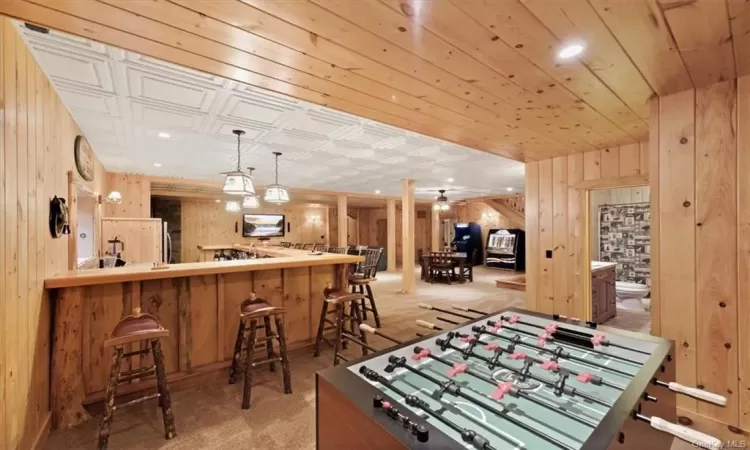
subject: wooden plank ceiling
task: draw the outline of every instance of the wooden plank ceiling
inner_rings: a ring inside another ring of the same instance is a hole
[[[366,0],[2,0],[0,13],[281,93],[382,122],[518,160],[532,160],[616,146],[647,139],[648,98],[705,85],[749,72],[750,7],[742,0]],[[563,62],[555,58],[560,47],[573,40],[585,41],[587,49],[579,58]]]

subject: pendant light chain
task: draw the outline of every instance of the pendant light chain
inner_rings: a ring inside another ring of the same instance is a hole
[[[237,170],[238,172],[241,171],[240,154],[240,136],[241,136],[238,132],[237,135],[237,152],[238,156],[237,163]]]

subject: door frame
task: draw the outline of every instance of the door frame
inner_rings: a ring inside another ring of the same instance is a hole
[[[581,235],[576,250],[580,256],[580,263],[579,270],[581,280],[575,283],[581,290],[581,297],[584,309],[584,320],[590,321],[592,317],[591,269],[590,240],[591,229],[590,224],[591,191],[598,190],[634,187],[650,187],[648,175],[635,175],[635,176],[589,180],[571,186],[579,197],[582,207],[581,216]],[[653,324],[654,301],[652,297],[652,308],[650,308],[651,320]],[[649,190],[649,203],[651,203],[650,192]]]

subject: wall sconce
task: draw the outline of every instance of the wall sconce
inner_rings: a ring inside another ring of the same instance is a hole
[[[497,216],[496,214],[488,212],[484,212],[482,215],[482,219],[486,221],[490,221],[495,219]]]
[[[100,204],[104,203],[111,204],[120,204],[122,201],[122,197],[119,191],[111,191],[107,196],[106,198],[102,198],[100,194],[98,203]]]

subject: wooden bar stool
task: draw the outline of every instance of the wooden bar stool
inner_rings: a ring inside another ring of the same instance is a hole
[[[363,320],[367,320],[367,311],[372,312],[377,329],[381,327],[380,317],[376,305],[372,289],[370,285],[370,281],[376,281],[376,276],[383,249],[380,248],[376,249],[362,249],[358,251],[360,255],[365,257],[365,261],[358,264],[350,275],[348,281],[351,287],[351,292],[364,295],[360,302],[362,311]],[[369,307],[366,305],[369,299]]]
[[[340,359],[347,361],[349,360],[341,355],[341,350],[346,348],[346,343],[350,341],[360,346],[362,350],[362,355],[366,356],[368,351],[377,351],[368,345],[366,334],[358,326],[363,323],[360,307],[360,303],[365,297],[360,294],[349,294],[338,288],[332,288],[329,282],[323,292],[324,298],[315,345],[314,357],[319,357],[321,349],[321,345],[323,341],[334,348],[334,366],[338,365]],[[323,335],[327,332],[335,330],[335,335],[333,343]],[[335,314],[334,320],[327,318],[331,314]],[[346,306],[349,306],[349,314],[346,313]],[[329,311],[329,305],[333,305],[333,309]]]
[[[243,302],[240,307],[240,316],[233,358],[229,374],[229,384],[234,384],[236,380],[236,375],[242,363],[243,343],[244,341],[245,365],[245,376],[243,388],[242,409],[249,409],[251,400],[252,374],[255,367],[269,363],[271,372],[275,372],[275,362],[281,362],[283,377],[284,394],[291,394],[292,390],[283,319],[286,309],[272,306],[263,299],[258,299],[255,293],[251,293],[250,297]],[[265,347],[267,359],[255,362],[253,358],[256,346]],[[279,343],[279,353],[274,352],[273,344],[274,339]],[[258,339],[257,332],[261,327],[264,331],[264,337]],[[274,333],[271,322],[272,318],[276,329]],[[261,319],[264,325],[258,324]],[[244,334],[249,330],[246,339]]]
[[[99,429],[98,448],[102,450],[107,448],[113,414],[115,410],[147,400],[158,398],[162,413],[166,440],[176,437],[173,413],[171,407],[171,399],[167,383],[166,373],[160,339],[168,337],[169,333],[154,316],[147,314],[142,314],[140,308],[135,307],[131,315],[122,318],[115,327],[109,340],[105,341],[104,348],[114,347],[110,375],[106,389],[105,402],[105,412]],[[119,405],[115,405],[116,390],[119,384],[147,377],[155,374],[157,382],[157,393],[145,396]],[[130,358],[137,355],[145,355],[152,351],[154,365],[147,367],[143,367],[125,372],[120,371],[123,358]],[[140,350],[125,352],[125,345],[144,342],[146,345]]]

